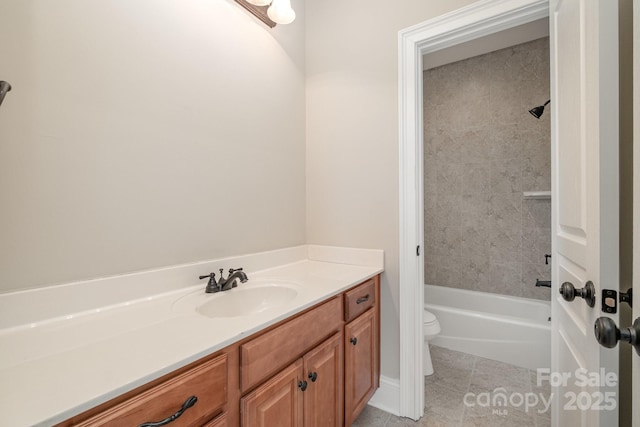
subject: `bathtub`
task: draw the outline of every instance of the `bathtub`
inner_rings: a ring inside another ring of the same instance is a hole
[[[433,313],[440,323],[441,332],[430,344],[531,369],[550,367],[550,302],[480,292],[429,285],[425,285],[425,309]]]

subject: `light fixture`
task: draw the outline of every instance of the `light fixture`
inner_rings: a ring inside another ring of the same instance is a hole
[[[296,15],[291,6],[291,0],[234,0],[239,4],[245,8],[269,26],[273,27],[277,24],[288,24],[294,21]]]
[[[294,10],[292,9],[290,0],[273,0],[272,4],[267,11],[267,13],[270,19],[279,24],[288,24],[294,21],[296,15]]]
[[[268,6],[271,2],[271,0],[247,0],[247,2],[256,6]]]
[[[541,117],[544,111],[545,106],[550,103],[550,100],[548,100],[548,101],[543,104],[545,105],[535,107],[529,110],[530,114],[531,114],[538,119]]]

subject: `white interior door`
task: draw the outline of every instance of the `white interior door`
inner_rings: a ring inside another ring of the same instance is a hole
[[[552,418],[554,426],[618,426],[617,383],[602,387],[586,379],[602,377],[602,372],[618,374],[618,346],[612,349],[601,347],[594,337],[594,321],[601,316],[601,290],[605,288],[618,291],[619,274],[618,105],[618,1],[568,0],[550,0],[552,150],[552,227],[553,241],[552,348],[551,381],[553,395]],[[560,285],[569,281],[576,289],[583,288],[589,280],[595,287],[595,304],[592,308],[578,295],[572,302],[565,301],[559,292]],[[612,318],[618,323],[617,315],[611,314]]]
[[[633,6],[633,12],[634,16],[633,20],[634,58],[633,62],[634,96],[634,149],[634,203],[633,222],[634,226],[633,239],[633,287],[635,290],[633,301],[633,320],[640,318],[640,2],[634,1]],[[632,419],[633,421],[633,426],[640,426],[640,381],[640,355],[636,354],[632,354],[632,401],[636,403],[633,407]]]

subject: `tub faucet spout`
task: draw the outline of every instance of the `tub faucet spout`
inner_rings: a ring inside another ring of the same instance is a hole
[[[542,281],[538,279],[536,279],[536,283],[535,286],[538,287],[546,287],[551,288],[551,281]]]

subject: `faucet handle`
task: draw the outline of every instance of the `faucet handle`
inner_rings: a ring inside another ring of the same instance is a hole
[[[206,278],[215,279],[215,273],[212,272],[212,273],[205,275],[199,276],[199,279],[202,280]]]
[[[209,278],[209,280],[205,290],[206,293],[213,293],[217,292],[221,289],[220,288],[215,278],[216,274],[212,272],[213,273],[211,273],[207,275],[199,276],[200,280],[207,278]],[[221,280],[222,282],[222,277]]]
[[[239,268],[233,269],[235,268],[230,268],[229,270],[229,274],[232,274],[237,271],[243,271],[243,268]]]

